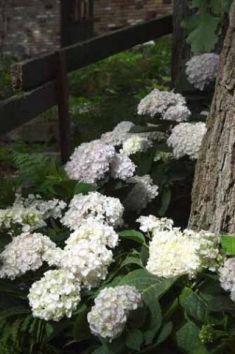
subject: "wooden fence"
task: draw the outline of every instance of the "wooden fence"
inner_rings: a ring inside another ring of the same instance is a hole
[[[5,134],[36,117],[53,106],[58,104],[58,110],[60,133],[60,142],[62,161],[66,161],[70,152],[70,123],[68,99],[69,95],[67,77],[67,73],[84,67],[115,54],[128,49],[138,44],[141,44],[168,34],[172,33],[172,16],[161,17],[138,25],[132,26],[66,47],[58,51],[16,64],[12,69],[12,82],[14,89],[20,90],[20,93],[10,98],[0,102],[0,135]]]

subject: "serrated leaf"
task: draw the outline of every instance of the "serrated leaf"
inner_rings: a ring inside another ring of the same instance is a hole
[[[200,343],[199,334],[199,328],[192,322],[187,322],[181,329],[177,331],[176,335],[177,343],[180,349],[181,349],[187,353],[191,353],[192,349],[192,345],[195,346],[199,343]]]
[[[221,236],[221,241],[222,249],[227,253],[233,255],[235,255],[235,236],[229,236],[225,235],[227,236]]]
[[[179,298],[180,304],[184,309],[188,315],[198,321],[204,322],[206,318],[207,314],[207,310],[206,305],[200,297],[195,293],[194,293],[192,289],[188,288],[184,288]]]
[[[129,330],[126,339],[126,343],[127,347],[133,350],[138,351],[139,351],[143,342],[143,333],[138,329],[131,329],[133,330]]]
[[[148,272],[147,270],[143,269],[139,269],[131,272],[124,276],[119,283],[119,285],[127,284],[130,285],[135,286],[142,294],[143,295],[147,293],[151,293],[152,295],[153,291],[156,299],[158,299],[175,283],[176,279],[176,278],[163,279],[153,275]]]
[[[145,238],[143,234],[141,232],[133,230],[124,230],[119,233],[120,237],[130,240],[132,240],[136,242],[141,244],[145,244]]]
[[[198,24],[196,28],[189,34],[186,41],[191,45],[192,50],[194,54],[212,51],[218,39],[216,32],[218,25],[220,21],[220,18],[212,16],[209,13],[205,12],[203,13],[198,18]]]

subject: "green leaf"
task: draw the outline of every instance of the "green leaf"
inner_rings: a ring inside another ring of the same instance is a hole
[[[124,260],[121,265],[121,267],[123,267],[127,265],[135,264],[141,267],[143,267],[143,265],[141,260],[139,256],[129,256],[125,259]]]
[[[6,319],[13,316],[17,316],[21,315],[30,314],[30,310],[28,308],[17,306],[19,307],[13,307],[3,311],[0,311],[0,319]]]
[[[168,338],[172,331],[173,327],[173,326],[172,322],[167,322],[163,327],[160,332],[158,337],[157,340],[156,344],[158,345],[165,341]]]
[[[141,244],[145,244],[145,238],[143,234],[141,232],[133,230],[125,230],[119,233],[119,235],[123,238],[130,240],[132,240],[136,242]]]
[[[199,328],[192,322],[187,322],[179,331],[178,330],[176,335],[177,341],[177,345],[178,343],[179,348],[187,352],[188,354],[192,349],[192,345],[194,345],[200,341],[199,336]]]
[[[89,326],[87,320],[87,316],[88,310],[86,305],[84,304],[83,303],[81,307],[78,311],[78,313],[75,319],[75,320],[73,328],[73,336],[78,342],[88,338],[91,337],[91,332],[90,334]]]
[[[201,292],[201,296],[207,304],[209,310],[213,312],[229,312],[235,314],[235,305],[227,295],[206,294],[202,293]]]
[[[145,304],[148,308],[151,314],[151,317],[148,325],[149,329],[145,332],[144,336],[145,338],[145,342],[147,345],[151,344],[156,334],[160,328],[162,323],[162,317],[161,308],[159,303],[155,296],[155,293],[154,288],[152,292],[150,292],[144,293],[142,297]]]
[[[227,236],[229,235],[223,236],[222,234],[221,238],[221,242],[222,248],[226,253],[233,255],[235,255],[235,237],[233,236]]]
[[[168,187],[166,190],[165,188],[162,194],[161,202],[161,206],[159,212],[159,216],[164,216],[169,207],[171,200],[171,191]]]
[[[106,346],[102,346],[96,349],[96,350],[91,353],[93,354],[112,354],[112,352],[110,352]]]
[[[181,306],[183,307],[188,315],[198,321],[204,322],[206,320],[207,314],[207,310],[206,305],[203,301],[192,289],[188,288],[184,288],[179,298]]]
[[[133,350],[138,351],[139,351],[143,342],[143,333],[138,329],[131,329],[133,330],[129,330],[127,335],[126,342],[127,347]]]
[[[220,21],[220,18],[212,16],[209,13],[205,12],[202,15],[198,16],[198,24],[194,30],[189,34],[186,41],[190,44],[192,49],[193,53],[198,53],[209,52],[214,49],[214,47],[218,39],[216,32],[218,25]]]
[[[94,186],[90,184],[84,183],[78,182],[80,183],[77,183],[74,189],[74,194],[80,194],[78,193],[86,194],[90,192],[94,191],[97,189]]]
[[[176,279],[176,278],[163,279],[149,273],[147,270],[143,269],[139,269],[131,272],[124,276],[119,283],[119,285],[127,284],[130,285],[134,286],[144,295],[149,294],[147,293],[153,294],[154,291],[154,293],[155,299],[159,299],[163,294],[169,290],[171,286],[175,283]]]

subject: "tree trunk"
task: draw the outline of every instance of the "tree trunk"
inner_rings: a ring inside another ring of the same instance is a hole
[[[230,11],[230,21],[220,60],[220,64],[216,86],[210,113],[207,122],[207,132],[203,142],[196,168],[194,185],[192,195],[192,205],[189,225],[191,228],[204,229],[209,229],[215,232],[220,232],[235,233],[235,0],[233,1]]]

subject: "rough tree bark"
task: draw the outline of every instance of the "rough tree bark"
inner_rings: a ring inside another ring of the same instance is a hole
[[[220,232],[235,233],[235,0],[233,1],[230,11],[230,21],[220,60],[220,64],[216,86],[210,113],[208,117],[207,125],[208,129],[203,142],[196,168],[194,185],[192,195],[192,205],[189,226],[193,228],[209,229],[215,232]]]

